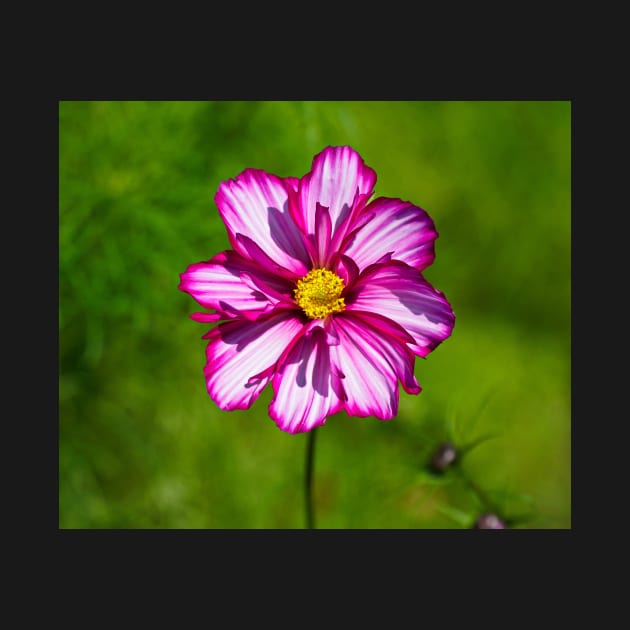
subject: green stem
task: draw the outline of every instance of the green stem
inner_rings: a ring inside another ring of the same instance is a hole
[[[315,529],[313,510],[313,485],[312,481],[313,475],[314,450],[316,429],[314,428],[308,432],[307,439],[307,445],[305,471],[305,479],[306,523],[307,529]]]
[[[460,477],[464,482],[473,492],[475,494],[485,510],[492,512],[498,513],[493,501],[490,500],[488,496],[467,474],[460,465],[458,469]]]

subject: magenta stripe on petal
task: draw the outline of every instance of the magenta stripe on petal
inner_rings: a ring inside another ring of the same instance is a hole
[[[346,399],[344,405],[348,414],[363,417],[372,415],[383,420],[391,419],[397,413],[399,397],[398,382],[400,380],[408,393],[419,393],[421,389],[413,374],[414,358],[406,344],[395,337],[384,337],[369,316],[357,317],[347,311],[333,319],[340,341],[339,345],[331,346],[330,350],[334,365],[343,376],[342,384]]]
[[[274,261],[257,243],[247,236],[241,233],[236,233],[235,238],[238,249],[244,256],[248,258],[256,265],[258,269],[262,269],[286,280],[294,281],[300,276],[294,272],[284,267]]]
[[[332,225],[330,215],[328,208],[318,203],[316,205],[314,244],[314,249],[316,257],[313,261],[314,267],[325,267],[326,261],[329,250],[331,237]]]
[[[288,188],[291,191],[295,193],[297,192],[299,184],[299,178],[293,177],[287,177],[283,179],[283,180],[285,184]]]
[[[333,370],[330,359],[330,348],[326,340],[326,335],[321,327],[309,326],[282,359],[273,378],[272,384],[275,394],[269,406],[269,413],[281,430],[291,433],[298,433],[310,430],[325,423],[327,417],[341,410],[339,375]]]
[[[222,319],[222,314],[218,313],[195,312],[190,315],[190,318],[200,323],[214,323]]]
[[[355,220],[359,222],[364,214],[372,215],[371,220],[357,231],[351,225],[352,237],[346,240],[343,246],[344,253],[353,259],[360,269],[364,269],[369,265],[375,263],[384,255],[391,254],[391,258],[404,262],[421,270],[431,265],[434,259],[434,242],[438,235],[432,219],[423,209],[403,200],[380,197],[370,202]]]
[[[330,267],[338,276],[342,278],[346,287],[352,286],[359,274],[359,269],[352,259],[342,254],[335,253],[329,260],[331,267]]]
[[[339,146],[337,147],[328,147],[314,157],[311,170],[300,182],[298,191],[299,207],[303,217],[303,223],[308,234],[314,234],[316,226],[316,208],[318,203],[329,209],[333,235],[349,216],[358,195],[371,195],[376,181],[376,173],[366,165],[360,155],[349,146]]]
[[[451,306],[445,296],[428,282],[419,271],[403,263],[394,261],[370,267],[360,276],[352,290],[346,297],[347,312],[359,311],[377,313],[392,320],[404,328],[415,339],[415,344],[408,344],[413,352],[422,357],[428,355],[436,346],[449,337],[454,327],[455,319]]]
[[[206,351],[207,361],[204,370],[209,395],[221,409],[228,410],[249,408],[267,384],[273,373],[272,368],[287,347],[304,326],[298,317],[286,311],[252,323],[241,320],[222,323],[208,334],[209,341]]]
[[[215,201],[226,225],[232,246],[246,257],[250,256],[246,247],[235,238],[238,233],[249,238],[277,264],[300,276],[308,272],[309,258],[300,230],[289,215],[288,204],[289,189],[294,189],[297,183],[294,177],[286,181],[276,176],[257,169],[246,169],[236,179],[222,182],[215,196]]]

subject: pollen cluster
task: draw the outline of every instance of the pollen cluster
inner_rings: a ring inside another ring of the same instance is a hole
[[[344,298],[340,296],[345,287],[343,280],[334,273],[325,269],[319,268],[312,270],[297,282],[297,287],[294,291],[295,301],[309,318],[315,319],[322,318],[333,312],[342,312],[345,308]]]

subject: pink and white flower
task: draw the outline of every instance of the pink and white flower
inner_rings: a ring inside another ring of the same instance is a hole
[[[455,318],[448,300],[421,275],[434,259],[434,240],[439,236],[427,211],[401,199],[379,197],[371,200],[377,175],[350,146],[328,147],[314,157],[311,170],[301,178],[283,178],[249,167],[234,179],[221,183],[215,199],[232,247],[209,260],[190,265],[181,276],[180,290],[187,292],[208,311],[191,314],[195,321],[218,324],[203,337],[208,340],[204,372],[209,396],[222,410],[248,409],[270,382],[274,393],[268,412],[279,428],[290,433],[305,432],[325,423],[329,415],[342,411],[354,416],[390,419],[397,414],[400,382],[407,393],[417,394],[422,390],[414,375],[415,356],[425,357],[452,333]]]

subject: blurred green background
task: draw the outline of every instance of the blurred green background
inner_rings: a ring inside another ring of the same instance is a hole
[[[313,156],[327,145],[351,144],[377,173],[376,196],[402,197],[429,211],[439,232],[434,263],[424,276],[450,300],[458,319],[452,336],[415,367],[423,392],[415,397],[402,392],[398,417],[388,422],[335,415],[317,433],[314,486],[316,525],[321,528],[471,528],[480,513],[493,509],[516,528],[571,528],[570,421],[570,174],[571,104],[567,101],[342,101],[232,101],[198,102],[60,101],[59,106],[59,528],[301,528],[305,525],[303,487],[306,434],[290,435],[279,430],[267,414],[269,387],[249,411],[223,412],[207,396],[203,375],[206,325],[193,322],[188,315],[199,308],[190,296],[177,290],[179,275],[191,263],[207,259],[230,245],[212,198],[220,182],[251,166],[282,176],[301,176],[309,170]],[[436,446],[447,439],[464,451],[457,467],[440,476],[429,473],[427,463]]]

